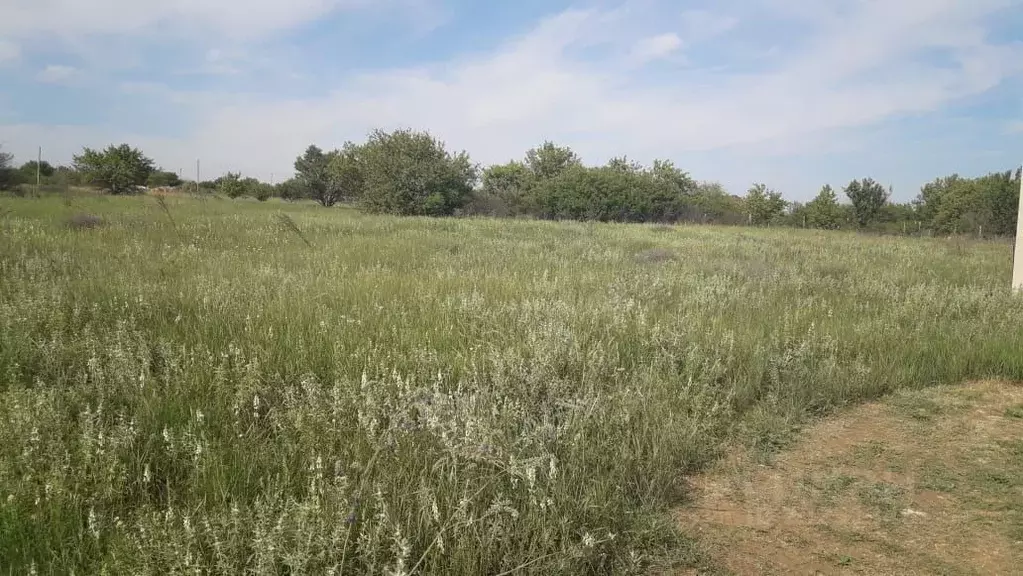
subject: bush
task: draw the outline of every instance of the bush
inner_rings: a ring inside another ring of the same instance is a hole
[[[464,152],[453,155],[446,151],[443,144],[425,132],[404,130],[388,133],[379,130],[372,133],[367,142],[359,150],[359,161],[363,171],[365,185],[361,199],[363,207],[372,212],[402,215],[420,215],[437,216],[452,215],[469,201],[479,171]]]
[[[229,172],[219,179],[219,191],[230,199],[235,199],[245,194],[246,190],[246,184],[242,181],[239,173]]]
[[[176,187],[181,185],[182,181],[178,175],[171,171],[165,171],[159,170],[152,173],[147,180],[147,186],[152,188],[157,187]]]
[[[0,190],[4,190],[13,189],[20,184],[19,172],[13,168],[13,155],[9,153],[3,152],[0,148]]]
[[[632,222],[670,222],[678,220],[690,209],[687,198],[655,178],[649,171],[622,170],[620,166],[611,166],[596,168],[573,166],[553,178],[538,183],[531,194],[531,207],[539,218]]]
[[[140,186],[144,186],[154,169],[152,160],[145,156],[141,151],[126,144],[110,146],[101,152],[84,147],[83,154],[74,156],[74,167],[84,174],[87,182],[94,184],[114,194],[124,194],[136,191]]]

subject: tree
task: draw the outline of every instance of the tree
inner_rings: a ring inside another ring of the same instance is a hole
[[[765,184],[757,183],[750,188],[745,199],[744,206],[751,221],[755,225],[765,225],[777,220],[784,213],[787,203],[782,197],[780,193],[769,189]]]
[[[241,178],[239,173],[229,172],[219,179],[218,188],[220,192],[229,198],[234,199],[244,195],[246,191],[246,184]]]
[[[37,175],[46,178],[52,177],[56,169],[47,161],[38,162],[34,159],[23,164],[19,169],[21,182],[36,183]]]
[[[545,141],[540,147],[531,149],[527,152],[525,164],[537,179],[549,179],[557,176],[572,167],[581,166],[581,160],[569,147],[560,147],[549,141]]]
[[[840,224],[840,220],[839,207],[836,194],[830,185],[825,185],[814,199],[805,205],[803,212],[805,214],[807,226],[813,228],[826,229],[830,230],[839,228]]]
[[[628,159],[627,156],[612,157],[606,167],[609,169],[625,173],[636,173],[643,170],[643,166],[637,162]]]
[[[301,181],[295,178],[292,178],[281,182],[276,185],[276,195],[282,199],[287,201],[291,201],[308,197],[307,191]]]
[[[853,210],[856,221],[861,228],[865,227],[876,220],[882,208],[888,200],[889,194],[882,185],[869,178],[865,178],[861,180],[853,180],[845,189],[845,193],[852,203]]]
[[[490,166],[483,170],[481,188],[473,193],[469,205],[465,208],[469,213],[496,216],[509,216],[529,211],[529,195],[535,182],[533,174],[523,162],[512,161],[507,164]]]
[[[343,196],[358,196],[361,192],[363,176],[358,157],[359,147],[347,142],[343,149],[325,153],[318,146],[310,145],[302,156],[296,159],[295,164],[296,178],[307,195],[326,207],[334,206]]]
[[[0,190],[5,190],[13,187],[18,184],[18,173],[13,167],[13,155],[0,149]]]
[[[651,174],[654,179],[661,184],[669,188],[672,193],[680,197],[689,199],[697,195],[699,186],[696,181],[692,179],[688,173],[677,168],[674,163],[668,160],[655,160],[651,170]]]
[[[176,187],[181,185],[182,181],[178,175],[178,174],[172,171],[156,170],[150,174],[147,180],[147,186],[152,187]]]
[[[465,152],[451,154],[445,150],[444,144],[425,132],[403,129],[391,133],[375,130],[358,152],[364,171],[364,188],[360,202],[367,211],[403,215],[427,215],[432,216],[451,215],[468,201],[478,178],[478,169]]]
[[[83,173],[87,182],[94,184],[114,194],[124,194],[134,191],[136,187],[144,185],[154,169],[154,163],[138,149],[125,144],[117,146],[111,145],[101,152],[84,147],[82,154],[74,156],[73,163],[76,169]]]
[[[250,191],[254,198],[263,203],[273,196],[275,190],[273,186],[267,183],[257,181],[251,188]]]
[[[365,175],[361,160],[361,147],[347,141],[340,150],[332,151],[328,156],[327,174],[328,178],[328,189],[333,191],[336,196],[335,201],[343,199],[354,200],[361,196],[365,186]]]
[[[333,192],[329,187],[329,180],[327,172],[329,159],[325,153],[318,146],[310,145],[306,150],[303,155],[297,158],[294,164],[297,179],[310,197],[316,200],[325,207],[333,206],[337,200]]]

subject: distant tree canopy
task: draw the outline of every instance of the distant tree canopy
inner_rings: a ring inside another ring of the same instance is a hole
[[[146,185],[149,187],[176,187],[181,185],[182,181],[178,174],[171,171],[155,170],[148,177]]]
[[[825,185],[814,199],[804,206],[804,214],[806,218],[805,224],[809,227],[823,229],[837,229],[840,225],[841,210],[839,206],[836,194],[830,185]]]
[[[19,170],[22,182],[35,182],[37,177],[45,178],[49,178],[53,176],[56,168],[46,161],[38,162],[34,160],[23,163]]]
[[[862,228],[877,220],[882,209],[888,200],[889,194],[882,185],[869,178],[851,181],[845,188],[845,193],[852,203],[854,215],[858,224]]]
[[[74,168],[84,174],[85,180],[114,194],[124,194],[132,192],[139,186],[145,185],[150,175],[154,170],[154,163],[138,149],[125,144],[111,145],[101,152],[85,147],[82,153],[73,157]]]
[[[745,200],[745,209],[752,224],[757,225],[764,225],[777,222],[782,216],[787,206],[787,202],[782,197],[781,193],[770,189],[765,184],[757,183],[748,190]]]
[[[4,151],[0,147],[0,190],[6,190],[18,184],[17,173],[13,166],[14,159],[12,154]]]
[[[632,222],[687,222],[789,226],[825,229],[852,228],[875,231],[1011,235],[1015,233],[1021,174],[1018,169],[969,178],[954,174],[926,183],[912,202],[891,203],[892,191],[870,177],[851,181],[841,191],[849,202],[842,203],[833,187],[825,184],[813,199],[805,203],[785,201],[781,193],[762,183],[754,183],[742,197],[728,193],[719,182],[698,182],[669,160],[654,160],[651,167],[624,156],[613,157],[604,166],[586,166],[571,148],[548,141],[528,150],[521,159],[480,168],[465,152],[449,152],[444,143],[424,131],[404,129],[391,132],[373,130],[363,143],[345,142],[340,148],[326,151],[312,144],[294,161],[295,177],[273,185],[230,172],[212,181],[199,182],[198,188],[236,198],[247,196],[263,201],[276,197],[288,201],[311,199],[327,207],[343,202],[354,202],[368,212],[428,216],[469,215]],[[182,182],[176,173],[159,169],[140,150],[121,143],[100,151],[85,148],[70,166],[54,166],[43,160],[37,167],[43,184],[73,185],[92,184],[118,195],[133,191],[139,186],[180,186]],[[18,189],[20,184],[35,182],[37,165],[34,160],[15,166],[13,156],[0,150],[0,189]]]
[[[478,179],[478,168],[465,152],[449,153],[442,142],[423,132],[408,130],[399,130],[391,133],[376,130],[370,135],[368,141],[358,149],[358,162],[362,169],[362,181],[364,185],[361,196],[361,204],[367,211],[404,215],[444,216],[453,214],[467,202]]]

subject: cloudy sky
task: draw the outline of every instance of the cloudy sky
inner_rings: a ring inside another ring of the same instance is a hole
[[[823,183],[840,186],[865,175],[894,186],[896,199],[910,200],[925,181],[953,172],[972,175],[1011,168],[1023,161],[1023,0],[492,0],[0,0],[0,146],[26,161],[40,145],[50,162],[65,163],[82,147],[127,142],[140,147],[165,168],[192,174],[198,157],[207,178],[231,169],[264,179],[289,176],[294,158],[311,142],[328,148],[363,138],[371,128],[423,128],[484,164],[521,158],[525,150],[547,139],[572,146],[591,165],[621,154],[645,163],[667,157],[699,179],[718,180],[739,194],[753,182],[764,182],[796,200],[811,198]]]

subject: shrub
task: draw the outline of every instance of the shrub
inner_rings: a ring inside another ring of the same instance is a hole
[[[477,166],[471,162],[466,153],[451,154],[445,150],[444,144],[425,132],[400,130],[390,133],[376,130],[359,150],[359,160],[362,167],[365,185],[361,200],[364,207],[371,212],[405,215],[422,215],[435,216],[452,215],[469,200],[478,172]]]
[[[124,194],[136,191],[138,187],[145,185],[154,168],[152,160],[145,156],[141,151],[126,144],[116,146],[110,145],[103,152],[85,148],[82,154],[74,156],[74,167],[83,173],[87,182],[94,184],[114,194]]]

